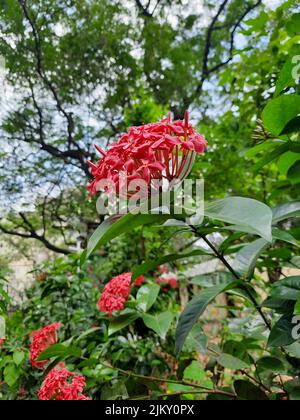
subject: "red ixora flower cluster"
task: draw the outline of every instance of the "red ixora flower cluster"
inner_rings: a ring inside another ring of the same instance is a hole
[[[0,338],[0,350],[1,348],[4,344],[5,340],[5,338]]]
[[[122,135],[118,142],[112,144],[106,153],[100,147],[95,146],[102,157],[96,165],[88,160],[94,180],[87,188],[93,196],[99,191],[109,191],[112,187],[118,195],[132,181],[145,181],[149,189],[152,180],[161,180],[166,179],[170,182],[178,179],[182,180],[190,173],[196,154],[203,154],[207,148],[207,143],[204,137],[196,132],[190,123],[186,111],[184,120],[171,121],[171,112],[168,117],[160,122],[129,128],[128,132]],[[126,193],[130,196],[130,190]]]
[[[61,327],[61,323],[53,323],[41,329],[42,330],[35,331],[31,334],[32,338],[32,342],[30,348],[30,360],[32,367],[35,367],[39,369],[43,369],[48,362],[49,361],[37,361],[37,359],[42,352],[54,344],[56,344],[58,340],[57,334],[57,330]]]
[[[176,274],[170,272],[167,266],[160,266],[158,272],[159,270],[160,275],[158,278],[157,276],[156,283],[159,285],[164,288],[168,286],[169,287],[173,289],[177,289],[178,287],[178,280]]]
[[[46,377],[38,394],[39,400],[88,400],[90,399],[83,394],[83,390],[86,384],[85,378],[83,376],[74,374],[66,369],[62,362],[58,367],[52,369]]]
[[[111,316],[114,311],[119,311],[124,309],[126,301],[128,300],[132,287],[137,286],[141,286],[145,280],[143,276],[138,277],[132,285],[132,272],[127,272],[129,273],[124,273],[111,279],[109,283],[106,284],[104,288],[98,303],[99,310],[102,312],[107,313]]]

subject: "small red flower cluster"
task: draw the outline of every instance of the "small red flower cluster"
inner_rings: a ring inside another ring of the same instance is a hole
[[[6,338],[0,338],[0,348],[4,345],[5,339]]]
[[[114,311],[120,311],[124,309],[126,301],[128,300],[132,287],[137,286],[141,286],[145,280],[143,276],[138,277],[132,285],[132,273],[128,272],[115,277],[106,284],[104,288],[98,303],[99,310],[102,312],[107,313],[111,316]]]
[[[38,331],[35,331],[31,334],[32,338],[32,342],[30,348],[30,361],[32,366],[39,369],[43,369],[48,362],[49,361],[37,361],[40,354],[45,350],[54,344],[56,344],[58,339],[57,336],[57,330],[61,327],[61,323],[54,323],[45,327]]]
[[[156,278],[156,283],[163,287],[169,286],[170,288],[174,289],[178,288],[178,280],[176,275],[170,272],[168,268],[165,266],[160,266],[158,272],[159,270],[160,276]]]
[[[38,394],[39,400],[89,400],[89,398],[85,397],[82,393],[85,386],[85,377],[75,374],[65,369],[65,364],[61,363],[56,368],[52,369],[46,377]],[[32,333],[32,342],[30,348],[30,361],[33,368],[43,369],[50,360],[42,361],[37,361],[40,354],[58,341],[57,330],[61,327],[61,323],[53,323]]]
[[[60,364],[59,366],[51,370],[49,374],[46,377],[38,394],[39,400],[91,400],[83,394],[83,390],[86,384],[85,378],[83,376],[77,375],[69,371],[65,368],[64,364]]]
[[[91,194],[95,195],[97,191],[108,190],[107,181],[115,188],[116,193],[120,193],[125,186],[127,187],[131,181],[144,180],[149,188],[152,180],[161,180],[166,179],[170,182],[175,179],[184,179],[190,172],[196,154],[203,154],[207,147],[207,143],[204,137],[196,132],[192,125],[189,123],[187,111],[184,120],[171,121],[171,114],[165,119],[159,122],[130,128],[128,132],[122,135],[118,142],[112,144],[106,154],[98,145],[96,148],[102,156],[100,160],[96,165],[88,161],[95,180],[87,187]],[[101,181],[105,181],[105,185],[101,185]],[[121,179],[120,174],[126,175]]]

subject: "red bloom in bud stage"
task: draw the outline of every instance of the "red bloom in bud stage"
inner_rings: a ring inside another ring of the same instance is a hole
[[[86,384],[85,378],[83,376],[74,374],[74,373],[69,371],[65,368],[63,362],[56,368],[52,369],[46,377],[38,394],[39,400],[91,400],[82,394],[84,388]]]
[[[42,369],[49,361],[37,361],[37,359],[42,352],[54,344],[56,344],[58,340],[57,335],[57,330],[61,327],[61,323],[54,323],[45,327],[40,330],[32,332],[31,337],[32,335],[32,342],[30,348],[30,360],[32,367],[37,367],[35,368]]]
[[[139,276],[134,282],[134,286],[140,287],[141,286],[145,283],[145,279],[144,276]]]
[[[140,285],[144,283],[144,277],[140,276],[132,285],[132,274],[131,272],[125,273],[115,277],[108,283],[105,286],[98,302],[98,307],[101,312],[108,313],[110,317],[114,311],[120,311],[124,309],[126,301],[128,300],[132,287]]]
[[[165,272],[156,280],[157,284],[161,285],[162,286],[168,286],[173,289],[179,288],[178,287],[178,280],[175,274],[169,273],[170,272]]]
[[[148,187],[148,194],[153,180],[161,180],[165,179],[170,182],[174,180],[182,180],[187,177],[191,170],[196,154],[203,154],[207,148],[207,143],[204,137],[196,132],[188,120],[188,113],[186,112],[184,120],[171,121],[171,114],[165,119],[159,122],[136,127],[131,127],[128,132],[122,135],[118,142],[112,144],[106,153],[96,145],[97,150],[101,153],[102,157],[96,165],[88,161],[94,180],[87,188],[93,196],[99,191],[109,191],[114,186],[117,194],[121,193],[125,186],[127,187],[131,181],[144,181]],[[132,193],[129,190],[128,197]],[[105,183],[101,186],[101,181]],[[110,186],[106,183],[109,182]]]

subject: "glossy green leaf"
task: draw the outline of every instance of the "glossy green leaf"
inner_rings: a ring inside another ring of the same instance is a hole
[[[147,312],[152,306],[155,302],[158,296],[160,289],[159,285],[155,284],[146,284],[139,288],[136,298],[138,305],[137,303],[137,308],[145,312]]]
[[[234,382],[234,389],[237,395],[238,400],[248,400],[252,401],[263,400],[268,400],[268,399],[264,391],[263,391],[257,386],[252,383],[252,382],[244,380],[238,380]]]
[[[179,319],[176,331],[175,344],[176,354],[178,358],[187,337],[189,333],[192,329],[195,324],[203,313],[208,305],[220,294],[224,292],[237,286],[237,282],[225,282],[224,284],[220,284],[217,286],[209,288],[205,290],[198,295],[193,298],[186,306],[184,310]]]
[[[245,246],[237,253],[233,262],[232,265],[234,269],[239,275],[244,276],[248,278],[251,278],[255,269],[256,264],[259,257],[263,252],[270,244],[264,239],[259,239]]]
[[[296,95],[293,94],[289,95],[283,95],[270,101],[269,101],[262,114],[262,117],[265,128],[270,131],[273,135],[278,136],[283,130],[289,121],[297,117],[300,112],[300,97]]]
[[[173,314],[167,311],[159,314],[152,315],[146,314],[142,317],[144,322],[146,326],[154,331],[163,339],[165,339],[168,332],[171,326],[174,316]]]
[[[113,318],[109,325],[108,330],[108,335],[110,336],[124,328],[136,321],[139,317],[139,313],[138,315],[135,311],[128,310],[125,310],[123,314],[115,318]]]
[[[81,357],[81,349],[77,347],[73,346],[68,346],[61,344],[55,344],[50,347],[42,352],[39,356],[37,360],[42,361],[50,359],[54,357],[66,358],[69,357]]]
[[[14,363],[18,366],[24,361],[26,356],[24,352],[25,351],[16,350],[13,354],[13,359]]]
[[[9,364],[5,367],[4,372],[4,380],[7,384],[9,387],[13,387],[19,378],[20,374],[20,372],[15,364]]]
[[[285,204],[277,206],[276,207],[272,209],[273,213],[273,224],[277,224],[279,222],[287,219],[293,217],[300,216],[300,202],[290,202]]]
[[[282,374],[282,373],[286,373],[286,369],[283,362],[279,359],[274,357],[267,356],[262,358],[257,361],[257,369],[260,371],[264,371]]]
[[[274,284],[271,290],[271,296],[274,298],[296,301],[300,299],[300,277],[298,276],[293,276],[277,282]]]
[[[296,239],[288,232],[281,230],[277,228],[273,228],[272,233],[273,234],[273,238],[281,241],[289,243],[297,247],[299,247],[300,245]]]
[[[296,162],[295,162],[288,171],[287,176],[290,181],[293,185],[299,184],[300,182],[300,160]]]
[[[154,223],[159,224],[163,223],[172,217],[166,214],[137,214],[129,213],[121,217],[117,216],[111,217],[103,222],[96,230],[91,237],[89,241],[86,254],[86,259],[98,248],[104,245],[108,242],[124,233],[130,232],[134,229],[140,226],[152,224]]]
[[[208,343],[208,338],[204,332],[200,324],[198,323],[194,325],[194,326],[188,335],[184,345],[184,350],[188,352],[195,351],[202,354],[206,354],[207,347]]]
[[[235,225],[244,226],[251,229],[252,233],[260,236],[268,241],[272,241],[271,227],[272,219],[272,210],[265,204],[255,200],[241,197],[231,197],[207,204],[205,210],[205,216],[212,219]]]
[[[246,368],[249,368],[249,364],[242,360],[229,354],[223,354],[219,356],[217,360],[219,364],[225,368],[235,371],[240,370],[242,370]]]
[[[254,165],[253,170],[256,173],[270,163],[279,158],[284,154],[289,151],[289,145],[287,141],[285,144],[282,144],[273,149],[270,153],[267,154],[260,160]]]
[[[294,327],[293,323],[292,325],[292,320],[293,316],[289,315],[284,315],[274,326],[269,336],[268,343],[268,347],[282,347],[287,346],[295,342],[296,340],[292,336],[292,331]]]

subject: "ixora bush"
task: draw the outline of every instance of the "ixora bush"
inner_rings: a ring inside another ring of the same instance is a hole
[[[205,204],[202,224],[192,225],[191,213],[187,219],[184,211],[178,215],[171,197],[169,208],[148,206],[148,214],[138,212],[143,205],[126,214],[107,217],[93,234],[84,253],[56,263],[54,267],[47,267],[37,274],[38,283],[24,307],[10,317],[4,315],[6,305],[4,296],[1,321],[7,320],[7,332],[2,328],[2,357],[0,363],[1,395],[20,399],[37,398],[45,400],[132,399],[180,399],[279,400],[300,398],[300,276],[286,276],[284,268],[300,268],[297,217],[300,213],[300,202],[291,202],[272,208],[256,200],[243,197],[228,197]],[[92,193],[111,195],[111,182],[117,183],[116,198],[131,198],[134,193],[128,182],[134,180],[146,182],[147,187],[140,196],[148,202],[154,180],[183,181],[191,171],[195,157],[204,153],[207,146],[205,139],[193,129],[186,114],[185,121],[172,121],[170,117],[158,123],[132,128],[105,152],[98,148],[102,156],[98,164],[90,164],[95,179],[89,188]],[[104,249],[137,231],[132,242],[137,242],[142,228],[149,232],[153,229],[161,232],[151,237],[152,243],[159,242],[157,254],[145,253],[141,262],[125,272],[117,261],[113,272],[119,271],[115,277],[107,275],[101,284],[96,271],[101,269]],[[214,273],[192,276],[185,269],[200,259],[220,261],[219,268]],[[226,316],[216,318],[217,329],[211,328],[210,321],[216,313],[204,314],[219,295],[226,296],[221,306]],[[165,194],[164,184],[155,190],[158,197]],[[171,252],[164,253],[164,246],[172,241]],[[20,321],[26,313],[28,322],[25,329]],[[220,244],[214,240],[216,232],[222,239]],[[288,144],[296,145],[297,141],[289,137]],[[270,273],[268,282],[261,273]],[[58,310],[50,311],[53,304]]]

